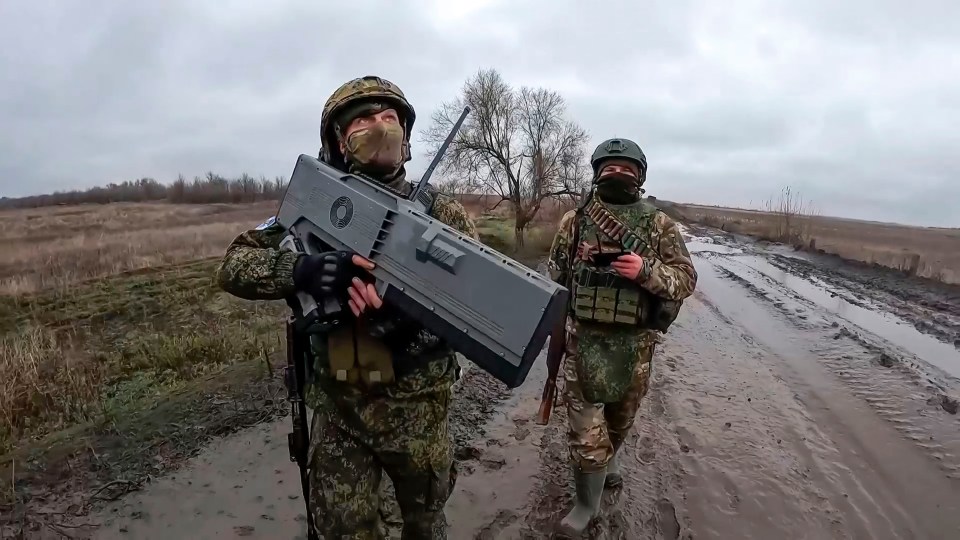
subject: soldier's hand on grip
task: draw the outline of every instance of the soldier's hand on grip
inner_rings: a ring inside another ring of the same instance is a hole
[[[293,275],[294,283],[298,289],[308,293],[319,301],[332,298],[347,302],[356,317],[368,307],[379,308],[382,304],[372,284],[367,283],[360,277],[374,268],[374,264],[364,258],[346,251],[334,251],[317,254],[300,256],[294,268]]]
[[[335,251],[309,255],[303,255],[298,258],[293,271],[293,281],[298,290],[306,292],[319,301],[337,295],[338,292],[343,293],[349,284],[353,269],[350,263],[350,253],[345,251]]]
[[[629,252],[621,256],[610,265],[618,274],[625,278],[632,280],[636,280],[642,269],[645,263],[643,258],[631,252]]]
[[[359,277],[354,277],[348,290],[349,298],[348,303],[355,316],[358,316],[368,308],[379,309],[382,305],[382,300],[378,295],[373,284],[364,282]],[[375,266],[374,263],[358,255],[353,255],[352,260],[353,264],[367,271],[373,270]]]

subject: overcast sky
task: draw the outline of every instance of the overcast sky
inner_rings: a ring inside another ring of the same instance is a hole
[[[611,135],[635,139],[649,156],[648,194],[676,201],[729,205],[755,205],[790,184],[826,214],[937,226],[960,225],[960,1],[861,0],[592,2],[572,0],[371,1],[275,0],[265,2],[165,0],[161,2],[7,0],[0,5],[0,195],[19,196],[149,177],[165,182],[213,171],[224,175],[289,176],[299,153],[316,154],[322,103],[339,84],[356,76],[376,73],[400,85],[419,112],[410,173],[417,178],[429,162],[419,138],[437,104],[455,97],[463,82],[481,68],[497,68],[510,84],[546,86],[565,95],[571,116],[590,132],[593,146]]]

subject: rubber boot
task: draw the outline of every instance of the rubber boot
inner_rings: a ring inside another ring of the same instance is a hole
[[[618,453],[615,449],[613,456],[612,456],[607,465],[605,480],[605,487],[615,487],[622,484],[622,477],[619,466]]]
[[[556,531],[561,537],[578,538],[586,529],[590,522],[599,512],[606,472],[602,470],[594,472],[584,472],[574,465],[576,493],[574,506],[571,510],[561,521]]]

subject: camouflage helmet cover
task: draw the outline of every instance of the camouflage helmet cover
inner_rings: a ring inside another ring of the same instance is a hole
[[[639,169],[639,181],[642,185],[646,178],[647,164],[645,155],[637,143],[631,140],[623,138],[613,138],[602,142],[596,148],[591,157],[591,163],[595,178],[599,172],[601,163],[606,160],[615,159],[629,160],[637,165]]]
[[[410,161],[410,145],[409,140],[416,116],[414,108],[407,100],[400,88],[390,81],[378,76],[367,75],[347,81],[334,91],[326,102],[323,109],[320,129],[321,145],[320,159],[331,164],[343,161],[335,129],[335,123],[339,114],[350,105],[365,101],[383,101],[397,107],[397,113],[405,124],[404,161]]]

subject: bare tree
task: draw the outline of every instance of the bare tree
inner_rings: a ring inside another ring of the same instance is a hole
[[[474,188],[467,179],[460,177],[448,176],[437,182],[431,183],[437,190],[446,195],[457,199],[463,202],[463,195],[473,192]]]
[[[588,138],[586,131],[576,123],[566,118],[566,103],[561,95],[549,89],[522,87],[518,90],[507,84],[495,69],[480,71],[463,85],[461,95],[451,102],[442,104],[432,117],[433,123],[423,135],[424,142],[435,152],[443,142],[465,105],[471,106],[471,113],[452,142],[440,167],[443,172],[464,182],[482,192],[500,197],[494,208],[505,200],[512,206],[515,218],[516,247],[522,246],[524,229],[536,217],[544,200],[577,193],[589,179],[586,166],[585,145]]]

